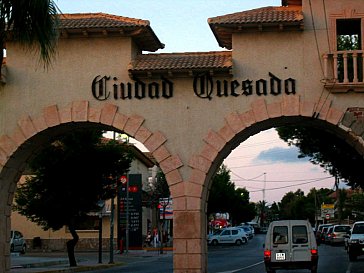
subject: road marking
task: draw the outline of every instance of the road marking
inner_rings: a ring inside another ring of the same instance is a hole
[[[217,272],[218,273],[233,273],[248,269],[254,267],[263,263],[265,262],[263,261],[257,263],[244,267],[245,268],[236,269],[231,271]],[[349,273],[351,272],[347,272],[345,273]]]
[[[348,268],[347,267],[346,273],[351,273],[351,270],[352,264],[350,261]]]

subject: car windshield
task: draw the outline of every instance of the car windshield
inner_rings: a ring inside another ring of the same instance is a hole
[[[218,230],[214,231],[213,235],[218,235],[223,231],[221,230]]]
[[[346,232],[350,230],[350,226],[336,226],[334,230],[336,232]]]
[[[360,224],[358,224],[354,225],[354,227],[352,233],[355,234],[364,234],[364,223]]]

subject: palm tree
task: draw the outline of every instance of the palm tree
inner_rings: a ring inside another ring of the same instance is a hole
[[[58,13],[59,9],[53,1],[49,0],[39,0],[35,1],[25,0],[2,0],[0,3],[0,50],[0,72],[4,57],[4,50],[6,47],[6,41],[9,39],[13,39],[31,50],[39,50],[40,58],[43,62],[44,66],[48,66],[55,51],[58,38]]]

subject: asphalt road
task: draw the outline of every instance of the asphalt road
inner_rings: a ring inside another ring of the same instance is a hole
[[[261,273],[265,272],[263,261],[263,247],[264,235],[258,235],[244,245],[240,246],[230,245],[232,246],[209,246],[208,251],[208,273],[237,273],[241,272],[250,273]],[[339,246],[319,245],[319,264],[318,273],[364,273],[364,257],[358,257],[357,261],[350,263],[343,246]],[[171,256],[167,257],[147,257],[142,260],[135,261],[123,266],[100,271],[92,271],[99,273],[124,272],[143,273],[147,272],[152,273],[168,272],[173,273],[173,261]],[[293,273],[297,273],[310,272],[307,270],[298,270],[286,271],[278,271],[278,272]]]

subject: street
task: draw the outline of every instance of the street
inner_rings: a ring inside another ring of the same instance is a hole
[[[229,245],[209,246],[208,251],[208,273],[236,273],[240,272],[259,273],[265,272],[263,261],[263,244],[265,235],[259,234],[246,244],[241,246]],[[364,257],[358,257],[357,261],[350,263],[343,246],[331,246],[323,244],[319,246],[319,264],[318,273],[364,273]],[[158,256],[160,257],[146,257],[141,261],[134,261],[120,267],[116,267],[109,269],[105,269],[101,271],[91,271],[96,273],[119,272],[131,272],[136,273],[149,272],[147,273],[173,272],[173,264],[172,257]],[[277,272],[294,273],[310,272],[307,270],[294,270],[290,271],[279,271]]]

